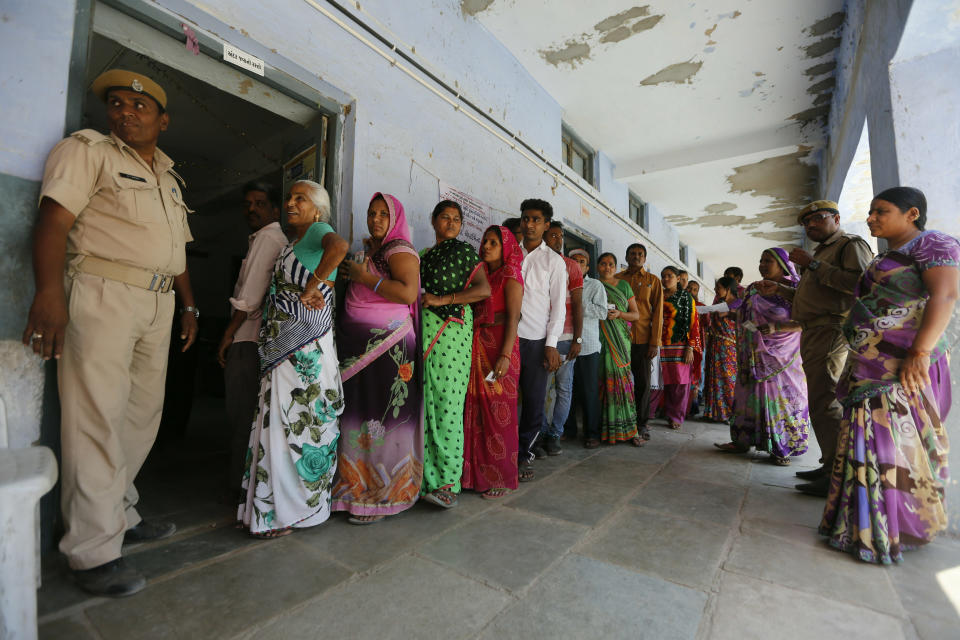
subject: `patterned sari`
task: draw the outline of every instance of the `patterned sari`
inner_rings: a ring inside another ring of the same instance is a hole
[[[384,516],[398,513],[412,506],[417,500],[422,477],[422,450],[421,405],[415,320],[417,314],[407,305],[389,301],[362,284],[351,282],[348,286],[344,311],[339,320],[337,341],[340,353],[346,408],[341,418],[342,436],[339,451],[339,466],[333,496],[333,509],[347,511],[353,515]],[[389,257],[403,253],[418,256],[410,242],[410,234],[402,204],[390,194],[375,194],[374,199],[382,195],[390,212],[390,226],[381,246],[370,258],[369,269],[379,277],[391,279]]]
[[[469,305],[451,304],[438,307],[424,307],[421,313],[423,332],[422,345],[424,364],[424,480],[421,489],[422,495],[445,487],[454,493],[459,492],[463,463],[464,439],[464,405],[470,373],[471,353],[473,342],[473,310]],[[452,237],[421,253],[421,279],[424,290],[438,296],[458,293],[467,288],[481,264],[476,250],[467,243]]]
[[[807,449],[807,440],[810,427],[806,380],[800,355],[800,332],[779,332],[763,335],[760,331],[744,328],[739,346],[738,371],[733,419],[731,423],[731,441],[745,447],[755,446],[758,451],[765,451],[778,458],[803,455]],[[736,320],[741,325],[749,321],[758,327],[770,323],[790,321],[792,302],[776,295],[768,297],[760,295],[755,286],[750,285]],[[799,277],[785,250],[773,247],[765,252],[774,255],[786,275],[785,283],[795,287]]]
[[[510,278],[524,285],[521,273],[522,252],[512,233],[504,227],[490,227],[498,230],[502,239],[503,263],[499,269],[487,275],[491,290],[490,298],[475,304],[475,320],[471,367],[464,414],[464,442],[462,487],[482,492],[495,488],[517,489],[518,483],[518,385],[520,367],[519,340],[507,349],[504,344],[505,323],[501,318],[498,325],[496,315],[505,311],[505,283]],[[506,374],[494,382],[489,382],[484,379],[492,371],[498,356],[507,351],[511,353],[509,367]]]
[[[721,422],[727,422],[733,414],[734,399],[737,376],[737,326],[735,314],[731,313],[724,317],[713,316],[709,319],[706,332],[708,343],[706,358],[706,374],[704,386],[704,418]],[[720,302],[718,296],[712,304]]]
[[[266,300],[260,343],[262,370],[258,407],[252,427],[241,488],[245,498],[238,508],[238,519],[254,533],[313,526],[328,520],[339,433],[338,418],[345,406],[332,327],[333,290],[325,284],[319,285],[327,305],[321,310],[307,310],[298,298],[313,273],[300,262],[291,243],[278,256],[269,293]]]
[[[864,561],[887,564],[902,560],[902,552],[929,542],[948,525],[944,504],[944,489],[948,479],[948,438],[943,424],[950,406],[950,378],[947,363],[947,340],[942,336],[931,354],[930,385],[919,394],[908,394],[897,379],[902,362],[921,325],[928,295],[921,277],[925,270],[934,267],[960,268],[960,242],[938,231],[924,231],[904,246],[878,255],[869,265],[857,286],[855,302],[843,330],[851,347],[837,393],[844,410],[827,503],[819,530],[834,547],[854,554]]]
[[[600,440],[613,444],[630,440],[638,435],[633,376],[631,370],[631,344],[627,324],[624,320],[618,318],[600,320],[601,356],[600,379],[600,404],[601,408],[600,429]],[[626,313],[629,309],[629,300],[635,296],[629,283],[620,279],[615,286],[602,281],[606,291],[609,304],[614,304],[618,310]]]

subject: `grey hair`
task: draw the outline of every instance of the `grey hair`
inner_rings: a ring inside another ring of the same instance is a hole
[[[319,183],[309,180],[297,180],[291,186],[291,190],[294,185],[305,185],[307,188],[307,194],[309,199],[319,211],[319,222],[329,222],[331,206],[329,196],[327,192]]]

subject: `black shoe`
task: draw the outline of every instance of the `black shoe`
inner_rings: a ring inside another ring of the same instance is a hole
[[[143,520],[141,522],[126,531],[124,537],[124,543],[136,543],[162,539],[172,536],[176,531],[176,525],[171,522],[150,522]]]
[[[825,465],[816,469],[796,472],[796,476],[802,479],[810,481],[829,474],[832,470]]]
[[[543,459],[547,457],[547,453],[543,446],[538,443],[532,447],[531,452],[535,457],[537,459]]]
[[[544,443],[543,448],[548,456],[556,456],[562,454],[562,448],[559,446],[557,438],[547,437]]]
[[[122,557],[99,566],[85,570],[72,570],[73,576],[79,587],[91,594],[100,596],[121,597],[132,595],[142,590],[146,585],[146,579],[130,565],[126,564]]]
[[[830,484],[830,476],[826,475],[823,475],[818,478],[808,483],[797,484],[795,488],[805,494],[818,497],[825,498],[827,497]]]

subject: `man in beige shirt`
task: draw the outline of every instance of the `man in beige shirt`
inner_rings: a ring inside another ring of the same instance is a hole
[[[662,339],[663,311],[663,301],[662,286],[660,279],[644,269],[647,253],[644,245],[636,243],[629,246],[626,253],[627,269],[617,274],[616,278],[626,280],[632,288],[640,315],[638,321],[631,324],[631,368],[634,378],[635,400],[639,435],[646,440],[651,439],[648,427],[650,400],[650,387],[653,359],[657,356]]]
[[[23,339],[40,357],[57,359],[61,413],[61,458],[62,506],[65,534],[60,543],[79,586],[97,595],[118,596],[133,594],[145,586],[145,578],[121,559],[123,541],[139,542],[173,535],[175,524],[143,521],[135,509],[138,496],[133,482],[155,439],[161,416],[175,292],[181,303],[181,337],[185,351],[197,337],[197,315],[186,267],[185,243],[193,240],[186,219],[187,211],[171,159],[156,147],[158,136],[169,124],[164,90],[142,74],[114,69],[99,76],[92,85],[93,93],[105,101],[110,135],[82,129],[54,146],[45,167],[33,247],[36,290]]]
[[[279,223],[279,194],[265,183],[251,182],[243,186],[244,205],[243,209],[245,220],[251,231],[248,241],[248,252],[243,261],[230,302],[233,312],[218,349],[218,360],[224,371],[226,409],[231,428],[232,437],[226,483],[227,490],[239,491],[251,428],[258,403],[260,361],[258,346],[264,300],[269,288],[276,260],[288,241]]]
[[[847,345],[841,329],[853,303],[855,286],[874,255],[866,241],[858,236],[844,233],[840,228],[838,205],[834,202],[819,199],[802,209],[798,218],[808,237],[819,244],[812,254],[801,248],[793,248],[789,259],[799,266],[802,274],[796,289],[765,280],[757,287],[762,294],[780,293],[793,302],[792,319],[800,323],[802,328],[800,351],[807,383],[810,418],[821,452],[821,468],[796,474],[810,482],[796,486],[803,492],[825,497],[838,439],[842,409],[836,397],[837,384],[846,359]]]

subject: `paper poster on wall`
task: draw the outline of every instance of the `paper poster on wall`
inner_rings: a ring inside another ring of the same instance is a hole
[[[283,168],[283,176],[282,193],[286,196],[289,192],[290,185],[297,180],[310,180],[317,181],[316,165],[317,145],[314,144],[305,150],[299,153],[291,159],[284,163]]]
[[[460,204],[463,210],[463,223],[459,238],[479,249],[484,231],[491,224],[491,214],[488,206],[471,195],[459,190],[440,180],[439,185],[439,200],[451,200]]]

